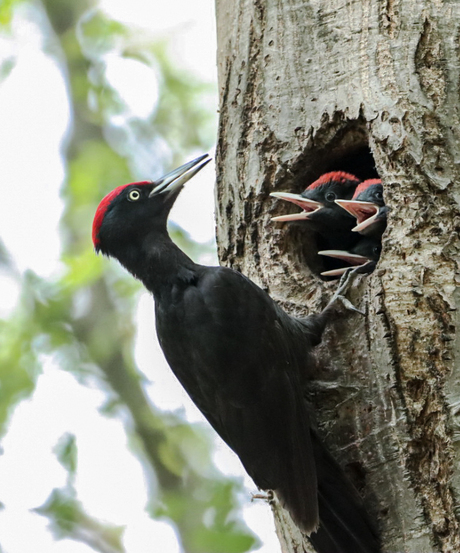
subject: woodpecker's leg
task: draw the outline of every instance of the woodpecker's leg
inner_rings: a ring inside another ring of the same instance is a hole
[[[366,314],[355,307],[345,296],[350,287],[353,283],[358,275],[372,272],[375,267],[375,262],[371,261],[363,265],[361,265],[344,273],[340,280],[339,285],[334,295],[326,307],[324,311],[328,310],[330,308],[336,310],[337,303],[339,302],[348,310],[359,313],[364,316]]]
[[[358,275],[365,273],[372,272],[376,266],[374,261],[365,264],[349,270],[342,276],[337,290],[327,306],[318,314],[311,315],[304,319],[300,319],[303,324],[308,328],[310,334],[310,338],[312,346],[318,345],[321,341],[322,335],[326,326],[330,320],[336,318],[338,313],[340,313],[344,308],[353,312],[356,312],[364,316],[365,314],[354,306],[345,296],[346,293]]]

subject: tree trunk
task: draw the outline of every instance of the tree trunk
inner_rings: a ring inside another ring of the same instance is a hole
[[[383,179],[386,202],[391,208],[381,259],[373,275],[361,277],[349,294],[353,302],[366,312],[366,316],[346,315],[328,330],[317,352],[322,366],[310,398],[315,404],[320,434],[360,491],[370,514],[377,522],[384,551],[411,552],[460,551],[460,531],[458,522],[460,391],[459,367],[460,337],[455,334],[458,323],[460,198],[459,169],[460,3],[414,0],[297,0],[217,0],[220,113],[217,206],[219,255],[222,263],[239,269],[264,288],[292,314],[320,311],[337,284],[320,280],[317,258],[308,225],[272,224],[270,218],[291,208],[268,196],[273,190],[299,192],[324,172],[345,169],[364,179],[378,175]],[[311,551],[280,508],[274,504],[275,518],[283,551]]]

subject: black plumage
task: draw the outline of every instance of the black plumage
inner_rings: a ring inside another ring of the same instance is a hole
[[[218,433],[238,455],[248,473],[260,488],[274,490],[297,524],[310,538],[320,553],[379,552],[379,545],[356,492],[311,429],[309,410],[302,393],[302,381],[311,374],[314,361],[311,351],[320,340],[325,326],[336,310],[332,305],[320,314],[301,319],[290,317],[261,289],[240,273],[227,268],[202,266],[195,263],[171,241],[166,228],[167,216],[184,183],[209,161],[205,155],[153,183],[134,183],[117,188],[100,203],[93,225],[93,240],[97,251],[116,258],[154,294],[158,339],[169,365],[192,399]]]

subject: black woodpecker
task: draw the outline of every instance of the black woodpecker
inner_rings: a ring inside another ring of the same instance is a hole
[[[93,240],[96,251],[115,258],[153,294],[158,338],[169,365],[192,399],[216,431],[235,452],[258,487],[274,491],[297,525],[308,537],[319,553],[377,553],[380,549],[378,540],[357,492],[311,428],[309,410],[302,391],[302,383],[314,366],[313,348],[320,342],[322,333],[328,321],[338,316],[335,304],[330,304],[323,312],[301,319],[289,316],[263,290],[237,271],[221,267],[209,267],[196,264],[171,241],[166,226],[168,215],[184,184],[211,160],[204,155],[153,182],[138,182],[120,186],[107,195],[99,205],[93,222]]]

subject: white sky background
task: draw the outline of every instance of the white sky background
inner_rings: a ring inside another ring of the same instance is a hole
[[[129,451],[121,422],[101,416],[98,410],[104,403],[104,393],[79,385],[73,376],[58,369],[52,358],[46,358],[33,399],[22,402],[13,414],[0,457],[0,501],[6,506],[0,512],[0,543],[4,553],[89,553],[92,549],[81,543],[68,540],[54,541],[47,528],[48,520],[30,511],[47,500],[52,489],[65,485],[66,474],[52,450],[65,431],[76,434],[78,450],[77,493],[87,512],[96,517],[125,527],[124,542],[128,553],[181,552],[173,528],[168,524],[151,520],[144,511],[147,500],[146,481],[140,463]],[[14,53],[18,61],[9,77],[0,86],[0,235],[11,253],[20,274],[29,268],[45,278],[58,273],[60,246],[58,226],[62,208],[59,191],[65,173],[58,151],[69,122],[69,109],[64,82],[55,63],[41,52],[41,38],[34,25],[23,18],[17,20],[14,27],[15,43],[0,41],[0,60]],[[171,38],[171,52],[176,62],[194,71],[206,81],[216,82],[214,0],[170,0],[166,2],[143,0],[104,0],[100,3],[112,16],[125,22],[144,26],[152,32]],[[189,421],[202,420],[201,415],[178,384],[165,364],[159,346],[154,343],[152,299],[144,293],[140,298],[138,312],[139,327],[135,353],[139,367],[152,383],[149,392],[155,404],[164,409],[183,408]],[[213,201],[213,169],[208,166],[181,195],[171,216],[197,240],[206,241],[214,236]],[[265,543],[260,552],[274,553],[279,551],[269,508],[262,503],[250,503],[250,491],[256,491],[253,483],[245,476],[248,489],[244,511],[246,521]],[[0,316],[9,314],[17,300],[18,289],[13,279],[0,272]],[[220,469],[227,474],[244,475],[238,459],[222,442],[218,440],[215,457]],[[136,86],[123,91],[137,111],[148,110],[146,97],[133,97]],[[124,68],[113,66],[113,81],[136,82],[136,74],[118,74]],[[140,72],[137,78],[146,78]]]

